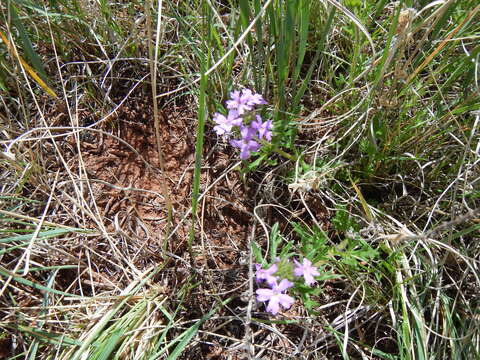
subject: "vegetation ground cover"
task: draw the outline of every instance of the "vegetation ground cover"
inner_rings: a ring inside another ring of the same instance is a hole
[[[17,359],[480,359],[480,187],[480,82],[480,6],[477,1],[262,0],[190,1],[63,1],[0,1],[0,345],[0,358]],[[258,142],[241,155],[242,142],[229,142],[215,127],[231,109],[228,101],[249,88],[266,100],[243,125],[273,124],[273,137],[241,134],[244,141]],[[256,279],[256,272],[274,267],[291,297],[272,315],[265,299],[275,295]]]

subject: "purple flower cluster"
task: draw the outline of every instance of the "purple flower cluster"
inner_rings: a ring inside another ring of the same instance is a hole
[[[267,103],[260,94],[254,93],[249,89],[244,89],[231,92],[230,99],[226,101],[226,106],[229,111],[226,117],[218,112],[213,115],[213,120],[216,124],[214,131],[220,136],[224,136],[228,138],[232,133],[234,126],[238,128],[241,139],[230,139],[230,144],[235,147],[240,149],[240,158],[244,160],[250,157],[251,153],[259,150],[261,146],[258,140],[262,140],[271,141],[273,124],[271,120],[263,122],[261,117],[252,113],[257,105],[263,105]]]
[[[257,284],[265,283],[271,288],[261,288],[256,290],[257,300],[263,302],[268,302],[266,310],[275,316],[278,313],[281,307],[289,309],[294,302],[294,298],[286,294],[285,291],[294,285],[287,279],[283,279],[279,282],[279,276],[274,276],[278,271],[278,265],[274,264],[270,267],[264,270],[259,264],[255,264],[256,268],[256,280]],[[310,286],[316,283],[314,276],[319,276],[320,274],[317,269],[308,259],[304,258],[302,264],[295,259],[294,260],[295,266],[294,271],[294,275],[298,277],[303,277],[306,284]]]

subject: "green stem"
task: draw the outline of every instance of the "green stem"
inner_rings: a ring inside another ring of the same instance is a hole
[[[286,158],[295,162],[298,160],[298,156],[292,155],[286,152],[275,145],[265,140],[256,138],[258,139],[255,139],[260,142],[263,145],[269,145],[273,147],[273,150],[282,156]]]
[[[286,158],[295,162],[298,160],[298,156],[292,155],[275,146],[274,147],[274,151],[281,155],[282,156]]]

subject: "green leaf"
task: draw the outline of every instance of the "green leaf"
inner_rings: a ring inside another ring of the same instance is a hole
[[[346,206],[342,205],[337,205],[336,210],[335,216],[332,220],[332,224],[336,230],[340,232],[355,231],[359,231],[359,225],[357,224],[346,210]]]
[[[270,236],[270,245],[269,243],[270,249],[270,261],[271,263],[275,262],[275,260],[277,256],[278,245],[282,242],[283,238],[281,236],[279,232],[279,227],[278,223],[275,223],[272,227],[271,233]]]
[[[251,246],[254,258],[255,258],[255,262],[262,265],[263,267],[264,263],[263,257],[262,255],[262,251],[260,247],[258,246],[256,242],[252,241],[251,244]]]

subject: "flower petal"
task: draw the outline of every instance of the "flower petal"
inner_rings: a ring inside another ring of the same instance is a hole
[[[293,286],[293,283],[291,282],[287,279],[283,279],[276,288],[275,290],[279,292],[282,292],[289,288]]]
[[[277,284],[278,278],[272,275],[268,275],[265,279],[266,283],[271,287],[274,288]]]
[[[279,300],[277,296],[273,296],[270,300],[267,307],[267,312],[269,312],[274,315],[275,315],[278,313],[279,309]]]
[[[237,140],[233,139],[235,140],[230,140],[230,145],[237,148],[241,148],[243,143],[243,141],[241,140]]]
[[[315,280],[313,277],[310,273],[304,273],[304,275],[305,283],[310,286],[311,285],[312,285],[317,282]]]
[[[257,300],[260,301],[264,302],[265,301],[269,301],[274,295],[273,291],[270,289],[257,289],[256,292],[257,296]]]
[[[267,274],[271,275],[277,272],[278,270],[278,266],[275,264],[274,264],[267,269],[265,271]]]
[[[261,282],[262,281],[266,281],[268,285],[273,286],[273,284],[276,284],[277,280],[277,279],[273,274],[278,270],[278,266],[274,263],[270,268],[266,269],[262,269],[260,265],[256,263],[256,270],[257,268],[256,275],[256,279],[257,283]]]
[[[279,300],[280,305],[286,309],[290,308],[291,306],[294,302],[295,301],[294,298],[286,294],[278,294],[277,296]]]

